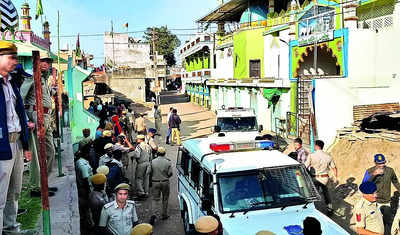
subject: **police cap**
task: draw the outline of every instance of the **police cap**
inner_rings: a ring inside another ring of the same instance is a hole
[[[368,181],[363,183],[359,186],[360,191],[364,194],[374,194],[372,193],[376,192],[377,188],[376,184],[372,182]]]
[[[149,131],[151,133],[156,134],[157,130],[153,128],[149,128],[148,132]]]
[[[161,154],[165,154],[166,152],[165,148],[163,147],[158,147],[158,148],[157,152]]]
[[[138,134],[136,138],[139,139],[145,139],[145,136],[141,134],[139,136]]]
[[[106,150],[114,147],[115,146],[111,143],[109,143],[104,146],[104,150]]]
[[[118,185],[115,187],[115,192],[117,192],[117,191],[122,189],[130,191],[128,190],[130,190],[130,186],[129,185],[125,183],[122,183]]]
[[[378,164],[381,164],[386,163],[386,160],[383,154],[376,154],[374,157],[374,162]]]
[[[133,235],[148,235],[152,234],[153,229],[152,225],[151,225],[147,223],[143,223],[135,226],[132,230],[130,234]]]
[[[218,224],[218,220],[211,216],[203,216],[198,219],[195,224],[195,229],[197,232],[204,233],[209,233],[214,231],[218,228],[219,222]]]
[[[92,183],[95,185],[100,185],[105,183],[107,179],[105,175],[100,173],[96,173],[98,174],[93,175],[91,178]]]
[[[17,48],[15,44],[11,42],[3,40],[0,40],[0,55],[16,55],[17,53]]]
[[[109,171],[109,168],[106,166],[105,165],[98,167],[96,170],[96,172],[101,174],[108,175]]]

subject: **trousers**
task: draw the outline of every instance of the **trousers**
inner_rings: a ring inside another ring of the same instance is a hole
[[[136,169],[137,175],[137,181],[136,185],[137,191],[139,195],[144,195],[149,193],[149,187],[150,167],[150,163],[148,162],[142,162],[144,163],[139,163],[137,166],[137,171]]]
[[[384,235],[391,235],[392,222],[394,221],[393,218],[393,214],[390,202],[386,203],[377,203],[380,210],[382,214],[384,226]]]
[[[161,119],[157,119],[159,118],[155,119],[155,129],[157,130],[157,134],[160,134],[161,128]]]
[[[15,143],[11,143],[10,145],[12,153],[12,159],[8,160],[4,160],[0,161],[0,234],[2,234],[3,228],[10,230],[18,230],[18,225],[16,221],[18,208],[18,200],[21,192],[22,186],[22,181],[24,164],[23,155],[22,145],[19,140]]]
[[[313,178],[314,185],[315,185],[318,191],[322,191],[323,197],[324,195],[325,204],[327,205],[331,204],[331,200],[329,192],[327,185],[326,185],[322,183],[318,180],[315,178]]]
[[[152,187],[152,207],[153,211],[152,214],[155,215],[159,215],[159,210],[161,207],[161,217],[167,217],[168,215],[168,204],[170,189],[169,181],[164,181],[166,182],[152,182],[153,186]],[[161,201],[161,206],[159,205],[160,203]]]
[[[27,112],[29,119],[35,121],[36,126],[35,130],[31,134],[29,140],[29,147],[32,153],[32,160],[30,164],[30,182],[33,187],[40,188],[40,179],[39,156],[39,149],[38,142],[39,144],[37,133],[37,115],[36,111],[32,112]],[[53,164],[55,157],[55,149],[53,139],[52,129],[51,122],[51,115],[45,113],[44,117],[45,137],[46,141],[45,143],[46,147],[47,167],[47,172],[50,173],[52,169]]]
[[[172,128],[171,139],[171,143],[175,141],[176,138],[176,141],[177,145],[181,145],[181,139],[180,132],[178,128]]]

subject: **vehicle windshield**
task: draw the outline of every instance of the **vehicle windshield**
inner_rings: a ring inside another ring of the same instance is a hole
[[[309,176],[306,176],[305,169],[300,165],[277,168],[268,168],[251,171],[232,174],[222,174],[218,177],[220,188],[220,194],[219,194],[223,212],[230,212],[254,210],[283,207],[302,204],[319,199],[313,187]]]
[[[221,129],[221,131],[250,131],[257,130],[257,124],[256,117],[252,116],[254,117],[228,117],[218,118],[217,120],[217,124]]]

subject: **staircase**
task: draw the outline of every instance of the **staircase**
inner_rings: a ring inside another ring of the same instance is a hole
[[[303,77],[298,79],[297,83],[297,115],[298,137],[302,138],[304,144],[310,144],[310,113],[309,98],[309,94],[312,89],[312,80]]]

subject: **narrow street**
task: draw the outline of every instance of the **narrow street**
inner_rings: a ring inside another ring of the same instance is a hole
[[[170,182],[169,214],[170,216],[168,220],[157,220],[154,229],[154,234],[167,235],[165,234],[184,235],[183,225],[180,213],[177,196],[177,178],[176,171],[177,147],[164,144],[167,131],[166,116],[170,107],[176,108],[182,120],[181,132],[183,141],[187,139],[202,136],[210,133],[211,127],[215,125],[215,114],[211,111],[206,111],[197,105],[190,103],[176,103],[185,101],[185,97],[178,95],[174,92],[166,92],[161,97],[161,107],[163,118],[162,132],[161,136],[157,136],[156,140],[159,145],[166,148],[168,158],[171,159],[173,166],[174,174]],[[151,197],[144,201],[140,201],[136,202],[140,221],[145,222],[149,221],[151,213]],[[150,121],[146,124],[150,127],[154,127],[154,122]]]

